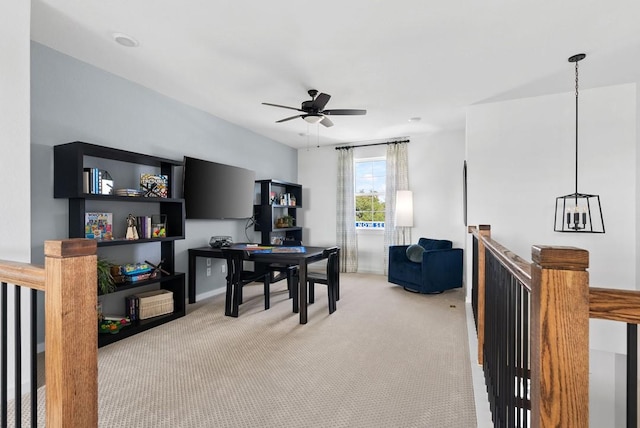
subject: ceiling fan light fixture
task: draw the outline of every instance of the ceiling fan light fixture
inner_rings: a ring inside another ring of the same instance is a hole
[[[312,114],[308,114],[303,116],[303,119],[307,122],[311,124],[316,124],[322,120],[323,118],[323,116],[322,115]]]

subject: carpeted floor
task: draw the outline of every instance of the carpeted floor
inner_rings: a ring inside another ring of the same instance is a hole
[[[104,428],[133,427],[372,427],[476,427],[476,421],[463,290],[459,289],[436,295],[413,294],[387,282],[383,275],[343,274],[341,278],[341,299],[334,314],[328,315],[325,286],[316,286],[316,303],[310,306],[308,324],[300,326],[298,315],[292,313],[284,280],[272,286],[271,310],[263,310],[262,284],[245,286],[245,302],[240,308],[240,318],[224,317],[224,294],[187,307],[187,317],[99,349],[99,425]]]

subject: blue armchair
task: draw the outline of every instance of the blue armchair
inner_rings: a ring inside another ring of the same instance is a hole
[[[419,261],[411,261],[407,255],[408,245],[389,246],[388,269],[388,281],[402,286],[407,290],[424,294],[437,293],[454,288],[462,287],[463,250],[458,248],[452,248],[452,242],[448,240],[439,240],[424,238],[419,238],[418,245],[424,249],[420,257],[414,259]]]

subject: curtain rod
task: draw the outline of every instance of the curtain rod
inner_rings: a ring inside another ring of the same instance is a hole
[[[351,149],[357,147],[375,146],[380,145],[398,144],[403,143],[408,143],[411,141],[408,139],[404,140],[392,141],[387,142],[375,143],[363,144],[359,145],[347,146],[335,147],[335,150],[342,150]]]

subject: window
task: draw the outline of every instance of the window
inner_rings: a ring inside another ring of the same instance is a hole
[[[386,158],[370,158],[368,159],[360,159],[355,161],[355,196],[356,228],[361,229],[376,229],[380,230],[384,229],[385,221],[385,192],[386,170]]]

